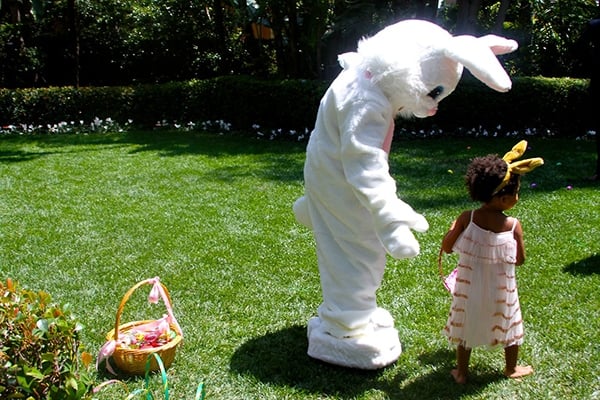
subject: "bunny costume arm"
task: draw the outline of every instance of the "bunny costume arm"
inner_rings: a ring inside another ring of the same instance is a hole
[[[392,105],[377,85],[373,84],[361,69],[342,62],[345,69],[332,85],[322,100],[316,126],[318,132],[309,145],[305,174],[308,190],[314,198],[319,198],[322,205],[332,209],[331,214],[336,216],[339,221],[344,221],[344,227],[337,230],[337,234],[343,236],[362,236],[360,231],[366,222],[363,215],[357,215],[355,209],[346,206],[357,201],[363,209],[368,210],[370,222],[387,252],[394,257],[403,258],[417,255],[419,251],[418,244],[408,227],[423,231],[427,229],[427,222],[408,205],[397,197],[395,180],[389,175],[388,155],[383,147],[394,117]],[[340,203],[347,205],[340,208]],[[330,228],[336,224],[329,223]],[[350,210],[347,216],[343,213]]]
[[[423,231],[427,229],[427,222],[406,203],[398,198],[396,183],[389,173],[388,154],[383,148],[383,143],[393,125],[393,115],[390,104],[372,101],[365,104],[352,104],[341,132],[341,160],[345,176],[361,204],[370,212],[377,235],[388,253],[397,259],[415,256],[419,253],[419,245],[408,228]]]

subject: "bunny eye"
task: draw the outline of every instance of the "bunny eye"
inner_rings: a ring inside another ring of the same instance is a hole
[[[442,94],[444,89],[443,86],[436,86],[432,91],[428,93],[428,96],[435,100],[438,97]]]

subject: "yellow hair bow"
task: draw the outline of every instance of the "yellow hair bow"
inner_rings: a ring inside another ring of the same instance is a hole
[[[502,181],[494,191],[492,195],[496,194],[506,186],[510,180],[511,174],[515,174],[522,175],[544,164],[543,159],[538,157],[512,162],[521,157],[524,153],[527,147],[527,141],[523,140],[518,143],[508,152],[503,156],[503,160],[507,163],[507,171],[505,176]]]

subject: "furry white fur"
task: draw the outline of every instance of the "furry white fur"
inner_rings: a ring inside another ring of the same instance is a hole
[[[321,100],[315,125],[308,144],[304,172],[306,193],[293,204],[297,220],[311,229],[315,237],[323,300],[308,328],[309,356],[331,363],[355,368],[374,369],[393,363],[400,354],[401,348],[392,316],[385,310],[377,306],[376,294],[383,277],[387,254],[397,258],[415,257],[420,252],[419,244],[410,229],[424,233],[428,228],[427,220],[397,197],[396,181],[389,174],[388,155],[393,134],[395,116],[426,117],[437,113],[438,103],[455,89],[465,66],[479,79],[495,90],[504,91],[511,89],[510,79],[494,55],[514,51],[518,47],[514,41],[491,35],[480,38],[469,36],[455,37],[435,24],[418,20],[407,20],[387,27],[372,37],[360,41],[356,52],[343,54],[339,58],[343,70],[333,82]]]

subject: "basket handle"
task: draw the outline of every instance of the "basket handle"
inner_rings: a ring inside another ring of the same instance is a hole
[[[114,340],[117,341],[119,334],[120,319],[125,305],[135,290],[144,284],[148,284],[153,285],[158,284],[162,287],[162,292],[161,294],[166,307],[170,318],[172,323],[176,326],[177,333],[182,336],[183,335],[180,327],[172,312],[171,301],[170,295],[166,286],[159,281],[157,276],[156,278],[152,278],[139,282],[130,288],[125,294],[122,299],[120,303],[116,314],[114,334]]]
[[[438,269],[440,277],[442,281],[442,283],[445,279],[443,268],[443,250],[444,249],[440,248],[438,258]]]

